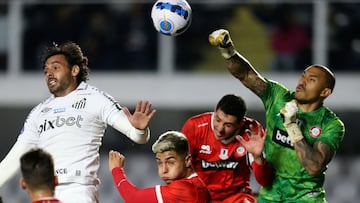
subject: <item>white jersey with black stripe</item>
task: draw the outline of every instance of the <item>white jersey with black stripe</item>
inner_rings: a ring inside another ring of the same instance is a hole
[[[34,144],[53,155],[56,173],[59,179],[59,184],[63,183],[74,182],[82,184],[98,184],[97,172],[99,167],[99,149],[102,143],[102,139],[107,125],[112,126],[129,137],[135,136],[144,132],[135,129],[121,109],[121,107],[111,96],[84,82],[82,82],[76,90],[63,97],[56,97],[52,96],[38,105],[31,111],[26,120],[23,128],[18,138],[18,141]]]

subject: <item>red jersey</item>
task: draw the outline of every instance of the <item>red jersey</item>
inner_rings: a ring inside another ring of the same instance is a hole
[[[174,181],[167,185],[160,185],[143,189],[139,189],[128,180],[123,169],[119,167],[112,169],[113,178],[119,192],[123,198],[127,203],[143,203],[144,201],[148,203],[175,203],[179,202],[198,203],[207,203],[211,202],[210,194],[204,183],[201,180],[195,173],[189,177]]]
[[[192,159],[192,163],[195,170],[207,186],[210,191],[212,199],[225,202],[229,202],[235,199],[248,198],[252,199],[252,191],[250,187],[250,167],[247,150],[235,139],[229,143],[225,144],[215,139],[212,123],[213,116],[212,112],[205,113],[195,116],[187,120],[182,129],[182,133],[184,133],[188,139]],[[253,119],[244,117],[245,124],[240,133],[243,136],[247,136],[245,129],[251,124],[258,127],[262,127],[260,123]],[[264,170],[256,170],[257,173],[262,173]],[[255,174],[255,176],[262,176],[262,174]],[[242,195],[245,197],[232,197],[235,196],[240,196]]]
[[[31,202],[34,203],[61,203],[63,202],[53,197],[47,197],[49,198],[44,198]]]

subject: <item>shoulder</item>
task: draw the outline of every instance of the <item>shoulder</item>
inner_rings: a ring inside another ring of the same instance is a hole
[[[92,97],[96,98],[97,102],[111,102],[109,103],[114,104],[118,105],[118,103],[115,98],[106,92],[98,88],[97,87],[84,82],[82,82],[77,89],[77,94],[79,95],[83,95],[87,97]],[[119,107],[120,109],[120,106]]]
[[[324,116],[323,118],[325,123],[328,123],[328,127],[329,126],[332,128],[336,127],[336,126],[340,128],[345,128],[344,123],[336,114],[336,113],[331,110],[327,107],[324,106],[325,112],[324,111]]]
[[[188,121],[201,123],[206,121],[210,121],[212,116],[213,116],[213,112],[207,112],[193,116],[188,119]]]

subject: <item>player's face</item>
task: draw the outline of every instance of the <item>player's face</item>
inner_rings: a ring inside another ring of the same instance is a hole
[[[161,179],[168,184],[176,180],[184,178],[187,176],[187,167],[190,163],[188,159],[188,157],[183,158],[185,157],[179,155],[174,151],[164,151],[166,152],[156,153],[156,157],[158,169],[158,174]]]
[[[317,102],[324,99],[326,86],[326,76],[324,72],[320,69],[315,67],[310,67],[306,69],[305,70],[299,80],[296,88],[295,97],[298,101],[300,103],[305,104]]]
[[[72,91],[77,87],[76,76],[78,72],[78,70],[76,70],[75,66],[70,69],[64,55],[59,54],[50,57],[47,59],[44,65],[44,70],[45,80],[47,84],[49,91],[56,97],[64,96],[71,92]]]
[[[214,113],[213,125],[215,138],[218,140],[225,140],[229,138],[234,136],[239,130],[241,126],[236,116],[225,114],[221,109],[217,109]]]

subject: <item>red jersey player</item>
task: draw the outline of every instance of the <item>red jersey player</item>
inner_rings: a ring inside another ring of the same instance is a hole
[[[155,153],[158,167],[158,174],[162,180],[166,181],[166,185],[157,185],[152,187],[141,189],[138,188],[129,181],[126,176],[123,168],[125,160],[124,156],[118,152],[114,151],[109,151],[109,169],[113,176],[114,182],[120,194],[127,203],[172,203],[176,202],[199,203],[206,203],[211,202],[210,194],[206,186],[193,170],[191,163],[191,156],[189,153],[189,147],[187,139],[182,133],[175,131],[168,131],[161,135],[152,147],[153,152]]]
[[[256,180],[263,186],[270,184],[272,180],[272,172],[270,167],[262,155],[265,138],[265,131],[259,122],[245,116],[247,109],[245,102],[241,97],[230,94],[221,98],[216,107],[214,112],[205,113],[192,117],[185,122],[182,131],[188,139],[192,158],[192,163],[195,170],[199,176],[205,183],[210,191],[213,203],[231,203],[235,202],[240,203],[255,202],[250,185],[250,170],[253,169]]]
[[[20,180],[20,184],[23,189],[27,191],[33,203],[63,203],[54,197],[55,190],[55,186],[58,185],[58,181],[55,175],[54,165],[52,157],[49,153],[41,149],[35,148],[21,156],[20,161],[20,166],[22,177]]]

